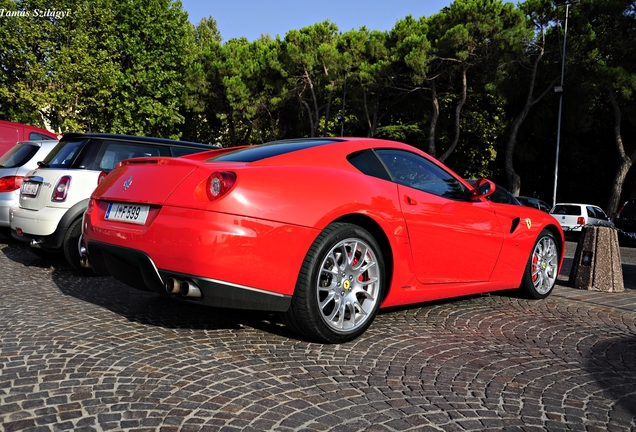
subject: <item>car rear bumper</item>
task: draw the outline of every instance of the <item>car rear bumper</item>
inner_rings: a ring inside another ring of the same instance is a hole
[[[143,290],[152,291],[190,302],[215,307],[276,311],[285,311],[289,308],[291,301],[291,296],[262,290],[236,284],[157,268],[152,259],[145,253],[137,250],[93,241],[89,241],[87,248],[93,270],[98,274],[108,274],[133,287]],[[170,279],[187,283],[194,287],[199,295],[191,295],[184,293],[170,294],[166,289],[166,284]]]
[[[12,230],[20,229],[27,235],[39,237],[45,237],[54,234],[60,222],[68,210],[68,208],[60,208],[48,207],[38,210],[30,210],[22,208],[18,206],[13,206],[10,212],[11,226]]]
[[[112,267],[99,264],[106,259],[93,257],[91,242],[116,246],[124,250],[131,249],[147,257],[144,261],[151,262],[153,267],[178,275],[191,275],[205,281],[215,281],[225,285],[247,287],[251,289],[285,295],[293,294],[302,263],[312,243],[320,232],[315,229],[242,216],[209,211],[166,206],[152,209],[144,225],[103,219],[109,203],[98,202],[90,205],[84,217],[83,238],[88,250],[88,258],[96,272],[102,274],[111,274]],[[153,291],[162,290],[164,285],[157,289],[156,283],[147,278],[130,282],[116,271],[114,276],[126,283],[139,288],[141,283],[151,282],[146,286]],[[132,262],[127,258],[122,258],[118,256],[119,261]],[[134,253],[127,251],[126,256]]]
[[[567,225],[563,225],[562,223],[561,227],[564,232],[564,233],[573,232],[581,232],[582,230],[582,226],[580,225],[573,226]]]
[[[19,189],[13,192],[4,192],[0,193],[0,227],[10,227],[10,208],[15,205],[19,203]]]

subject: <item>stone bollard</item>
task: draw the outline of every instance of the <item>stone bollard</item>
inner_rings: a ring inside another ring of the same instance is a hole
[[[612,292],[624,292],[624,287],[617,231],[611,227],[601,226],[584,226],[579,239],[570,274],[568,286],[576,288],[595,291]]]

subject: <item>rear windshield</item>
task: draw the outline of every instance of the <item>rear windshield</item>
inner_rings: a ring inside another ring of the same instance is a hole
[[[36,145],[32,144],[19,144],[10,149],[10,150],[0,157],[0,168],[14,168],[22,166],[26,163],[36,154],[40,147]]]
[[[271,157],[277,156],[295,151],[327,144],[338,142],[337,140],[329,139],[304,139],[298,140],[277,141],[252,147],[243,148],[233,152],[223,154],[219,156],[210,158],[205,162],[241,162],[248,163],[257,161]]]
[[[121,161],[125,159],[144,157],[169,156],[169,148],[165,146],[154,145],[143,143],[120,141],[115,141],[105,140],[93,164],[88,168],[101,171],[110,171]]]
[[[63,169],[71,167],[72,163],[87,140],[78,140],[74,141],[60,141],[46,157],[43,162],[50,168],[63,168]]]
[[[574,216],[580,216],[581,214],[581,208],[580,206],[568,205],[556,205],[552,211],[551,213],[556,214]]]

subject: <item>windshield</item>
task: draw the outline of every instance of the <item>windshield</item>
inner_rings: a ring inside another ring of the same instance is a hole
[[[28,144],[17,144],[6,153],[0,157],[0,167],[9,168],[13,168],[22,166],[26,163],[36,154],[40,147],[36,145],[32,144]]]

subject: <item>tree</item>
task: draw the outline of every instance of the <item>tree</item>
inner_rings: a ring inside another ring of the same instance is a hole
[[[505,169],[508,182],[508,188],[513,195],[520,195],[521,179],[514,167],[513,157],[519,131],[531,108],[551,92],[559,78],[558,74],[550,83],[544,84],[541,93],[535,94],[538,71],[546,50],[546,33],[554,15],[554,9],[550,0],[528,0],[519,6],[524,11],[527,21],[527,32],[520,26],[518,43],[512,45],[514,56],[511,60],[507,69],[514,67],[519,71],[508,70],[507,78],[513,81],[513,85],[507,88],[517,87],[527,79],[527,89],[521,111],[515,116],[511,125],[505,149]],[[529,71],[529,78],[525,77],[524,71]]]
[[[435,41],[433,47],[436,58],[452,66],[445,71],[459,89],[453,115],[454,121],[453,139],[439,159],[444,162],[455,149],[459,141],[461,127],[461,112],[467,98],[468,82],[468,71],[476,65],[498,57],[518,40],[518,35],[523,29],[523,16],[511,3],[504,3],[500,0],[455,0],[452,4],[428,19],[429,29],[429,38]]]
[[[168,0],[148,0],[144,2],[115,2],[113,8],[115,12],[111,30],[118,35],[115,46],[118,58],[115,60],[119,70],[116,90],[111,96],[110,102],[100,112],[105,131],[177,138],[180,134],[177,126],[183,122],[183,117],[180,113],[181,97],[184,90],[183,78],[186,68],[184,52],[191,46],[191,33],[186,13],[181,9],[181,3]]]
[[[150,0],[140,3],[99,0],[88,2],[76,0],[58,0],[53,9],[47,0],[19,0],[6,7],[26,13],[19,19],[5,20],[11,33],[2,32],[3,43],[7,44],[1,63],[7,75],[0,91],[3,113],[17,120],[39,117],[59,131],[83,131],[91,128],[97,131],[162,136],[175,138],[179,136],[178,125],[184,121],[180,112],[183,88],[182,79],[185,70],[184,53],[192,42],[187,15],[181,8],[181,3],[168,0]],[[35,13],[55,9],[59,14]]]
[[[630,169],[636,160],[636,147],[625,142],[623,128],[623,112],[629,112],[632,119],[636,108],[636,99],[634,95],[636,88],[636,48],[634,42],[636,38],[636,2],[632,0],[608,0],[600,3],[589,0],[581,4],[580,14],[588,19],[579,23],[579,28],[583,42],[582,61],[585,66],[586,74],[593,74],[595,80],[593,86],[606,95],[614,115],[613,131],[614,141],[619,157],[607,207],[607,212],[612,215],[617,211],[624,183]],[[636,125],[631,121],[632,127]]]
[[[338,84],[343,78],[340,57],[336,47],[338,32],[337,26],[329,21],[325,21],[299,30],[292,30],[287,33],[283,42],[282,50],[283,58],[282,64],[287,80],[286,92],[290,97],[294,97],[305,110],[309,123],[310,129],[309,136],[316,136],[322,111],[325,113],[325,128],[329,123],[330,110],[334,91]],[[324,130],[326,136],[329,132]]]
[[[381,120],[388,114],[400,98],[400,93],[395,91],[396,87],[396,72],[392,58],[392,53],[388,45],[388,32],[369,31],[365,26],[357,30],[352,30],[341,35],[338,40],[338,49],[342,54],[343,68],[351,83],[356,84],[362,99],[355,105],[362,106],[362,116],[367,136],[373,138]],[[353,93],[350,89],[349,94]]]

